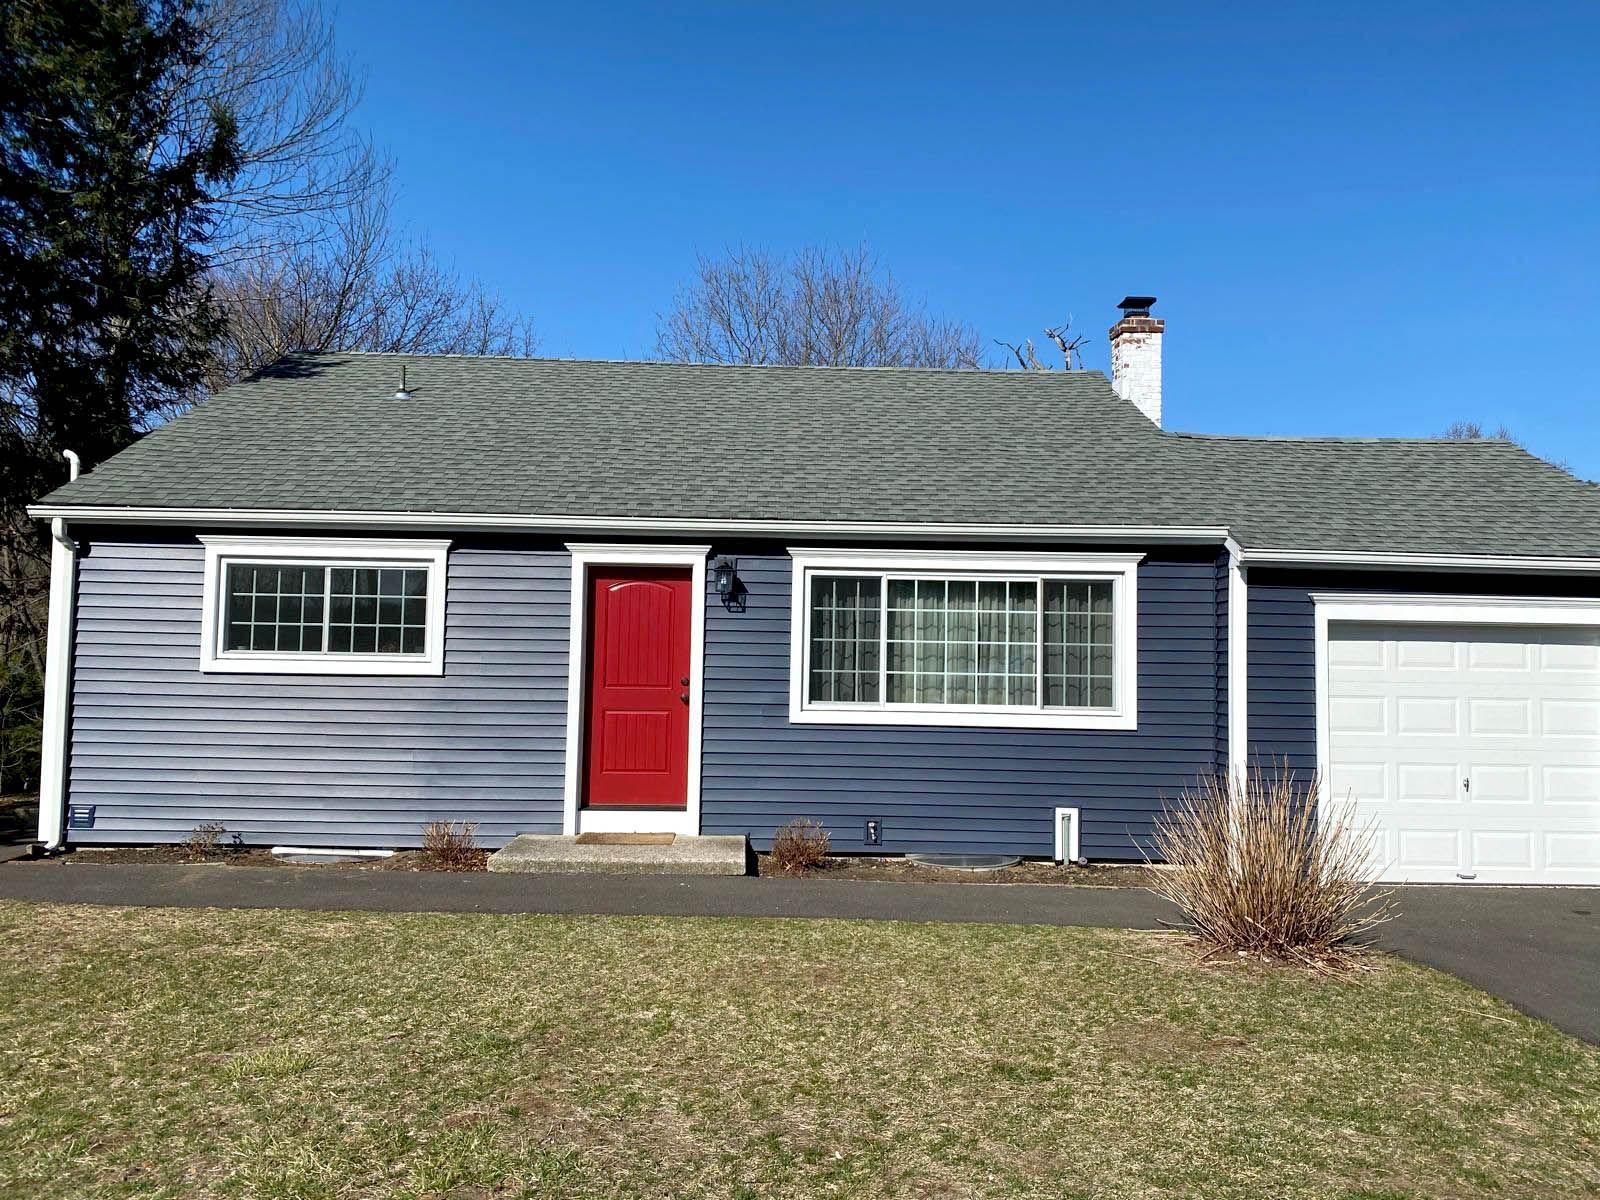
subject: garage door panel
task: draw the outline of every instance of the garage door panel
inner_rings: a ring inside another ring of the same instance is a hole
[[[1582,882],[1595,882],[1593,876],[1600,872],[1600,831],[1582,832],[1560,832],[1547,834],[1544,841],[1546,864],[1552,870],[1569,872],[1588,876]]]
[[[1540,647],[1541,670],[1552,673],[1600,673],[1600,633],[1595,633],[1586,639],[1549,643]]]
[[[1533,705],[1530,699],[1513,697],[1499,698],[1471,697],[1466,701],[1468,710],[1467,730],[1474,738],[1489,737],[1528,736],[1533,732],[1534,718]]]
[[[1402,696],[1395,698],[1395,732],[1402,736],[1438,736],[1455,737],[1461,732],[1460,707],[1456,698],[1451,696]]]
[[[1464,802],[1474,809],[1493,804],[1528,805],[1534,803],[1536,795],[1535,768],[1529,764],[1501,765],[1475,760],[1469,764],[1461,778],[1471,779],[1471,788],[1465,795],[1453,797]]]
[[[1339,625],[1330,628],[1328,663],[1329,796],[1351,802],[1353,824],[1374,823],[1372,848],[1385,879],[1425,882],[1600,883],[1600,628]]]
[[[1593,805],[1600,811],[1600,765],[1588,766],[1560,765],[1545,767],[1542,772],[1543,795],[1546,803],[1559,804]]]
[[[1571,737],[1589,739],[1600,737],[1600,700],[1566,699],[1545,700],[1541,709],[1542,731],[1547,737]]]
[[[1394,799],[1402,803],[1451,803],[1457,801],[1460,770],[1455,762],[1440,763],[1402,762],[1396,765],[1396,787]]]
[[[1467,644],[1467,666],[1474,674],[1487,671],[1499,671],[1515,673],[1526,673],[1532,669],[1533,663],[1532,647],[1523,643],[1488,641],[1478,641]]]
[[[1363,735],[1382,735],[1387,733],[1386,704],[1382,696],[1348,696],[1333,700],[1331,704],[1331,728],[1342,734]]]
[[[1456,831],[1422,828],[1400,828],[1398,832],[1397,842],[1398,850],[1394,865],[1403,872],[1414,870],[1447,870],[1453,872],[1465,869],[1464,836]]]
[[[1422,639],[1410,637],[1395,641],[1393,655],[1386,655],[1399,670],[1411,670],[1453,672],[1458,668],[1458,647],[1453,641],[1442,639]]]
[[[1534,838],[1531,831],[1476,830],[1471,833],[1471,865],[1479,872],[1514,870],[1530,871],[1535,868],[1534,851]]]

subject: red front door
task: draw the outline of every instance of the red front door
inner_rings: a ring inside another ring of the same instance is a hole
[[[600,567],[592,570],[589,585],[589,636],[587,690],[586,804],[594,808],[644,807],[684,809],[687,805],[690,633],[692,577],[688,568]]]

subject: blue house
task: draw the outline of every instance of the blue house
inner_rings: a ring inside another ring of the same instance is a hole
[[[1112,331],[1113,373],[758,367],[348,354],[291,355],[43,498],[32,513],[53,523],[54,559],[41,839],[46,845],[173,842],[210,821],[254,844],[407,848],[430,820],[472,820],[488,846],[527,832],[634,831],[747,835],[758,848],[793,817],[818,819],[842,852],[991,851],[1041,857],[1138,860],[1165,801],[1202,778],[1260,759],[1324,777],[1324,803],[1350,803],[1376,830],[1386,876],[1421,881],[1600,883],[1600,491],[1502,441],[1242,438],[1172,433],[1161,428],[1161,321],[1136,297]]]

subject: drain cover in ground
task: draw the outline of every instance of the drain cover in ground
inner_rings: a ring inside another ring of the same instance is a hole
[[[1020,863],[1020,857],[995,854],[913,854],[908,856],[910,861],[920,866],[969,871],[989,871],[1002,869]]]
[[[618,833],[593,832],[579,834],[575,842],[579,845],[669,845],[673,843],[676,835],[671,833]]]

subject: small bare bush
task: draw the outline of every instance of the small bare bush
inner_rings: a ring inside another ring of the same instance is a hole
[[[197,825],[179,846],[185,859],[192,862],[205,861],[215,856],[221,848],[221,840],[226,831],[224,824],[211,822]]]
[[[828,854],[830,847],[829,835],[820,823],[801,817],[791,821],[779,829],[774,837],[771,852],[771,861],[781,871],[788,874],[799,874],[815,869],[820,866]]]
[[[1318,813],[1319,777],[1302,789],[1286,765],[1269,775],[1258,768],[1246,775],[1210,779],[1172,804],[1157,825],[1153,847],[1172,869],[1156,873],[1152,888],[1178,906],[1199,937],[1214,949],[1251,952],[1312,962],[1327,961],[1346,942],[1391,918],[1393,894],[1374,888],[1372,827],[1355,827],[1348,804],[1324,803]]]
[[[424,826],[422,837],[422,853],[429,867],[439,870],[470,871],[483,869],[487,854],[476,842],[475,835],[477,824],[473,822],[464,822],[459,825],[452,821],[435,821]]]

